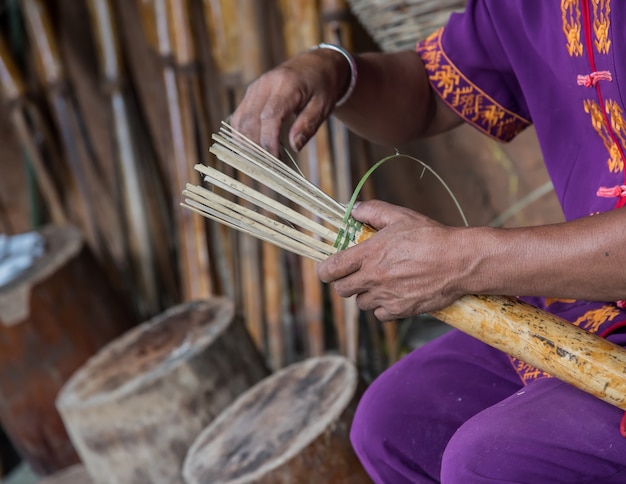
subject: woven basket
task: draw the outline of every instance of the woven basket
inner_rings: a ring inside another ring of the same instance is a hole
[[[392,52],[415,48],[415,44],[446,23],[451,13],[463,10],[467,0],[349,0],[352,11],[383,51]]]

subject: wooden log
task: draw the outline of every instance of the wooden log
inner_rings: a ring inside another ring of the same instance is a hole
[[[200,432],[228,405],[238,396],[268,374],[262,358],[255,348],[241,321],[235,317],[233,304],[225,298],[215,298],[200,302],[190,302],[175,307],[130,331],[104,348],[73,376],[59,395],[57,406],[78,452],[95,483],[180,483],[182,466],[188,448]]]
[[[200,434],[189,451],[184,465],[183,476],[187,484],[229,483],[272,483],[365,483],[370,481],[353,451],[349,439],[349,431],[358,399],[362,389],[356,368],[347,358],[335,356],[324,356],[309,359],[285,368],[267,378],[245,393]]]
[[[136,323],[127,304],[111,286],[77,229],[69,226],[49,226],[40,231],[46,243],[45,254],[34,262],[32,266],[7,285],[0,287],[0,422],[16,448],[37,474],[49,474],[79,461],[55,407],[55,399],[62,386],[81,365],[100,348]]]
[[[79,463],[66,469],[40,480],[38,484],[92,484],[93,482],[85,467]]]

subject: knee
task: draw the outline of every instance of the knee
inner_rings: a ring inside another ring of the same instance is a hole
[[[376,381],[364,393],[359,402],[352,424],[350,435],[353,448],[361,460],[367,460],[380,453],[383,449],[383,443],[387,437],[388,428],[387,421],[390,417],[387,405],[382,395],[379,395],[376,389]]]
[[[443,453],[441,471],[441,482],[455,483],[460,482],[485,482],[504,477],[510,470],[510,458],[512,442],[510,436],[505,433],[483,421],[481,425],[473,425],[471,420],[460,427],[450,440]]]

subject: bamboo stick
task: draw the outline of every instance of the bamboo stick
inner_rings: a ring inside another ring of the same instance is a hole
[[[36,135],[31,131],[27,117],[28,111],[36,108],[32,105],[26,106],[24,82],[12,58],[4,40],[0,36],[0,89],[4,100],[10,108],[10,117],[21,144],[32,164],[38,185],[46,204],[52,222],[56,224],[66,224],[68,219],[59,194],[41,153],[37,146]]]
[[[323,288],[317,276],[317,268],[315,263],[307,259],[301,261],[301,281],[303,296],[301,316],[307,336],[306,341],[308,356],[318,356],[323,354],[325,349]],[[285,42],[287,56],[292,57],[320,42],[320,22],[317,2],[295,2],[287,0],[280,0],[279,5],[283,20],[283,34]],[[327,169],[326,164],[330,162],[330,153],[324,125],[318,132],[312,141],[307,144],[298,155],[305,176],[315,184],[322,182],[326,183],[327,177],[321,177],[321,172]]]
[[[540,310],[514,298],[499,296],[466,295],[448,307],[431,313],[436,318],[478,339],[609,403],[626,411],[626,350],[553,315]],[[360,243],[373,235],[373,230],[363,225],[352,237],[352,243]],[[308,247],[315,252],[314,259],[318,260],[327,257],[313,246]],[[266,163],[270,155],[258,159],[258,163]],[[306,253],[293,250],[297,254],[312,257]],[[201,210],[205,207],[201,202],[196,209]],[[241,138],[242,145],[251,142]],[[277,179],[282,179],[282,174],[276,174]]]
[[[221,120],[229,116],[235,107],[234,102],[242,96],[236,92],[241,90],[241,76],[237,3],[231,0],[202,0],[199,12],[201,19],[198,30],[204,37],[201,41],[210,47],[209,52],[204,52],[204,79],[207,107],[211,119]],[[215,245],[221,247],[220,255],[215,262],[223,290],[233,301],[240,302],[241,296],[239,287],[236,257],[238,233],[220,224],[211,229],[211,236],[216,239]],[[219,160],[210,157],[210,162],[217,166]],[[228,167],[220,166],[220,169],[228,171]]]
[[[159,310],[159,303],[155,265],[155,251],[153,245],[154,235],[150,225],[150,212],[148,208],[148,198],[146,186],[140,182],[143,178],[138,157],[138,150],[130,116],[127,96],[123,88],[124,76],[119,41],[119,33],[113,11],[111,0],[88,0],[87,4],[90,12],[100,66],[100,74],[106,87],[113,116],[113,129],[117,152],[117,162],[121,176],[126,227],[128,233],[130,262],[138,275],[139,298],[143,307],[141,313],[145,315],[156,314]]]
[[[335,196],[338,200],[346,201],[350,199],[353,186],[351,174],[351,164],[350,141],[347,127],[337,118],[331,117],[329,123],[334,164]],[[346,0],[322,0],[321,5],[323,28],[323,38],[325,42],[342,46],[349,51],[353,49],[352,36],[352,29],[350,23],[350,10]],[[337,294],[332,291],[334,307],[342,304],[343,315],[335,314],[340,349],[352,362],[357,362],[357,357],[359,333],[359,318],[360,312],[356,304],[356,297],[347,298],[343,300],[343,305],[337,298]],[[391,324],[384,327],[392,327],[396,325]]]
[[[186,2],[177,0],[151,0],[150,5],[139,5],[145,31],[149,42],[154,42],[157,52],[163,60],[162,71],[167,100],[170,134],[169,140],[172,194],[179,193],[186,180],[194,179],[192,166],[200,161],[196,150],[192,100],[193,88],[187,76],[192,69],[195,53],[188,22],[188,12]],[[207,242],[206,227],[201,217],[193,214],[176,211],[175,218],[178,252],[178,266],[183,300],[203,299],[209,297],[213,292]]]
[[[240,243],[242,270],[242,292],[244,297],[246,316],[251,330],[270,361],[273,368],[278,369],[286,363],[285,359],[283,329],[283,301],[286,295],[284,288],[284,271],[281,252],[264,243],[260,244],[251,237],[240,237]],[[269,63],[269,46],[267,42],[267,20],[266,16],[268,5],[267,0],[236,0],[239,35],[239,67],[242,85],[246,86],[267,70]],[[221,62],[224,74],[232,77],[236,67],[232,57],[224,57]],[[258,292],[258,285],[263,281],[262,292]],[[225,28],[224,33],[232,32],[232,29]],[[246,174],[240,180],[246,182]]]
[[[48,100],[60,135],[66,158],[71,174],[70,184],[72,192],[76,186],[76,201],[83,231],[92,249],[106,265],[112,278],[120,279],[111,266],[111,263],[123,273],[127,271],[121,223],[113,199],[104,185],[104,181],[98,172],[100,164],[91,147],[91,142],[84,127],[79,110],[72,95],[70,84],[66,77],[57,42],[53,31],[49,13],[43,0],[22,0],[21,5],[40,82],[45,87]]]

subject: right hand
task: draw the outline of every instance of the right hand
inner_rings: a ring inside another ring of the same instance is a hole
[[[337,100],[341,97],[349,81],[350,75],[349,65],[341,54],[328,49],[315,49],[301,54],[287,61],[276,68],[264,74],[251,84],[246,91],[244,98],[233,114],[230,125],[278,157],[280,146],[279,138],[283,124],[295,117],[289,131],[289,142],[293,150],[298,151],[305,145],[331,113]]]

